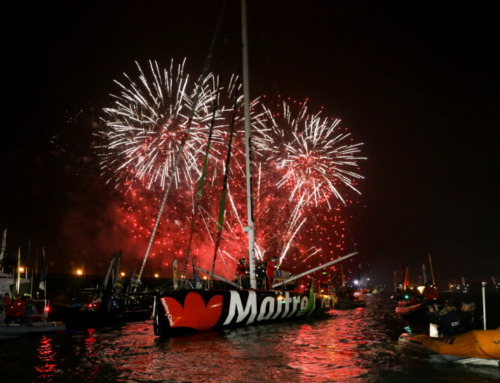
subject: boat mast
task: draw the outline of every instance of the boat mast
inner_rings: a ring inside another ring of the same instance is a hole
[[[243,80],[244,102],[245,139],[246,173],[247,205],[248,225],[246,229],[248,234],[249,248],[250,283],[251,289],[256,289],[255,264],[255,243],[254,224],[253,209],[251,156],[251,139],[250,124],[249,101],[249,80],[248,57],[247,21],[246,18],[246,0],[241,0],[242,35],[243,63]]]

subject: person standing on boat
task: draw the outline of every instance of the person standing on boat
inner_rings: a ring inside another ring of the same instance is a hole
[[[266,272],[266,268],[264,263],[260,263],[256,270],[257,287],[258,289],[262,289],[265,288]]]
[[[9,293],[5,293],[3,298],[2,300],[2,304],[4,308],[5,315],[5,319],[4,323],[7,324],[12,320],[12,316],[11,301]]]
[[[276,268],[277,257],[275,256],[273,256],[270,261],[268,261],[266,270],[267,284],[268,289],[272,289],[272,285],[274,278],[274,271]]]
[[[428,282],[426,284],[425,282],[425,287],[422,294],[426,300],[427,301],[432,301],[437,299],[438,297],[438,293],[437,289],[432,283]]]
[[[245,280],[248,273],[248,269],[245,258],[240,258],[238,266],[237,264],[236,275],[236,282],[241,286],[245,285]]]
[[[470,300],[464,300],[462,302],[460,314],[459,313],[462,328],[462,332],[465,333],[481,328],[479,325],[483,322],[480,314],[475,311],[476,307],[474,302]]]
[[[23,307],[24,309],[25,304],[21,298],[21,294],[17,294],[11,304],[12,314],[11,314],[15,322],[21,322],[24,316],[24,312]]]
[[[456,307],[454,303],[450,301],[446,301],[445,306],[440,312],[436,303],[432,306],[429,306],[429,318],[431,322],[441,327],[442,332],[445,337],[458,335],[462,333],[462,328],[460,318]]]
[[[330,281],[331,278],[330,277],[326,271],[323,271],[321,277],[319,280],[320,284],[320,291],[324,293],[328,293],[328,285]]]
[[[33,317],[36,312],[36,309],[35,304],[32,298],[30,297],[28,298],[27,299],[27,303],[24,308],[24,316],[25,314],[27,324],[32,324],[33,320]]]

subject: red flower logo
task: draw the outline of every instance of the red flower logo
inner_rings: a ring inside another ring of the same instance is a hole
[[[206,306],[202,298],[197,292],[191,292],[187,294],[184,304],[184,309],[176,299],[165,297],[161,298],[161,300],[171,327],[185,327],[195,329],[201,331],[207,331],[214,327],[221,315],[223,298],[221,295],[213,296]]]

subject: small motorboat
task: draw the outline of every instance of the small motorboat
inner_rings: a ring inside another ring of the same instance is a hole
[[[425,312],[425,310],[427,306],[427,302],[423,302],[412,305],[398,305],[395,310],[397,314],[402,315],[410,315],[415,314],[419,312]]]
[[[366,302],[364,300],[360,300],[356,298],[353,299],[348,297],[337,297],[337,300],[334,307],[336,309],[353,309],[366,306]]]
[[[44,334],[51,333],[60,333],[65,331],[66,327],[63,322],[45,322],[41,321],[39,322],[34,322],[30,324],[22,323],[4,324],[0,324],[0,339],[6,339],[19,337],[23,336]]]
[[[412,335],[405,333],[401,335],[398,342],[400,347],[414,352],[429,356],[431,358],[437,360],[462,364],[466,364],[490,366],[500,366],[500,328],[493,330],[476,330],[468,333],[455,336],[445,337],[433,337],[425,335]]]

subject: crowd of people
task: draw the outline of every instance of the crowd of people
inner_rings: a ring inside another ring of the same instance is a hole
[[[9,293],[5,293],[2,299],[2,305],[4,309],[5,313],[5,324],[22,323],[26,323],[31,324],[33,320],[33,317],[36,312],[35,305],[33,299],[24,295],[16,294],[13,299],[11,299]]]
[[[273,284],[274,280],[274,272],[277,268],[277,257],[272,257],[267,263],[261,262],[257,267],[255,272],[257,283],[257,289],[272,289]],[[244,288],[250,288],[249,273],[249,269],[246,258],[241,258],[237,266],[236,270],[235,283]]]
[[[481,328],[481,314],[475,310],[475,303],[470,300],[464,300],[461,304],[460,308],[452,301],[446,301],[441,309],[436,302],[428,307],[428,317],[431,323],[438,325],[441,331],[443,336],[453,336],[469,332]]]

